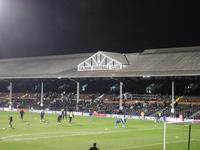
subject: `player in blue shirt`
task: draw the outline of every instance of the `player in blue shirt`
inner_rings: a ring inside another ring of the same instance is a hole
[[[119,128],[118,127],[121,122],[121,117],[119,116],[117,116],[116,121],[115,128]]]
[[[121,119],[123,129],[124,128],[126,127],[126,118],[124,114],[122,118]]]

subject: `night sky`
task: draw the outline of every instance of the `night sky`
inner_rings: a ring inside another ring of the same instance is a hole
[[[48,55],[77,53],[94,52],[101,50],[125,53],[128,52],[136,52],[151,48],[157,48],[200,45],[200,12],[199,5],[194,3],[189,3],[169,1],[117,0],[0,0],[0,58],[11,57],[18,57],[31,56]]]

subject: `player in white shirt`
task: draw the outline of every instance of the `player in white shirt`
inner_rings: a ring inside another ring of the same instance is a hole
[[[74,116],[73,112],[71,111],[69,114],[69,123],[73,122],[72,121],[72,119]]]

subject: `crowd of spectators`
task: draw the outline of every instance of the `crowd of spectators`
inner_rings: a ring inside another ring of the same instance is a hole
[[[24,93],[18,94],[20,93],[13,94],[12,105],[15,108],[39,109],[43,109],[54,110],[58,111],[62,109],[71,110],[77,110],[83,112],[89,112],[91,109],[99,113],[115,114],[119,112],[119,95],[98,94],[100,93],[94,94],[81,94],[79,102],[77,106],[76,99],[76,94],[72,93],[61,93],[61,94],[49,92],[44,93],[43,106],[41,107],[40,97],[39,93],[30,94]],[[146,116],[154,116],[157,112],[161,112],[167,116],[171,115],[170,96],[152,95],[142,95],[132,94],[131,96],[127,94],[123,98],[123,113],[129,115],[140,115],[141,112],[144,112]],[[182,114],[188,118],[193,114],[198,111],[199,111],[199,107],[198,103],[194,104],[189,104],[178,104],[175,108],[175,112],[176,112],[175,116]],[[4,93],[4,99],[2,94],[0,92],[0,107],[8,107],[9,103],[8,96],[6,97]],[[198,113],[195,118],[199,116]]]

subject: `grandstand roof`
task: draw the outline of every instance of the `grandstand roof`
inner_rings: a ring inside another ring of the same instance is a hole
[[[31,78],[56,78],[60,77],[67,78],[82,78],[105,77],[132,77],[155,76],[200,76],[200,46],[195,47],[183,47],[175,48],[153,49],[148,49],[143,52],[139,53],[128,53],[124,54],[111,52],[99,51],[98,53],[103,55],[107,57],[108,59],[111,58],[122,64],[122,68],[114,70],[97,70],[77,71],[77,65],[78,65],[90,57],[92,56],[98,57],[94,53],[85,53],[65,55],[46,56],[36,57],[17,58],[7,59],[0,59],[0,79],[8,79]],[[99,56],[98,61],[102,61],[102,56]],[[104,62],[97,62],[102,64]],[[93,61],[93,58],[90,60]],[[92,65],[92,63],[88,65]]]

